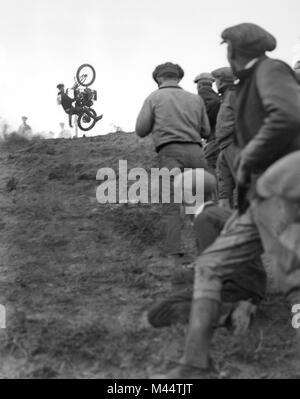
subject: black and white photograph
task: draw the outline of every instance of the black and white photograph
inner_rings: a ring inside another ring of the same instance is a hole
[[[105,384],[104,397],[195,397],[200,395],[201,380],[300,380],[300,0],[205,1],[194,0],[1,0],[0,12],[0,380],[98,380]]]

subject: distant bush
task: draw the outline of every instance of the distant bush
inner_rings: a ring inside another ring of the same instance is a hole
[[[22,145],[27,144],[31,141],[29,139],[21,135],[16,132],[13,132],[9,134],[4,134],[3,138],[3,142],[8,145]]]
[[[44,139],[44,137],[39,135],[36,135],[31,138],[28,138],[15,132],[11,132],[13,133],[5,134],[3,135],[1,140],[4,145],[8,147],[21,146],[34,142],[38,140]]]

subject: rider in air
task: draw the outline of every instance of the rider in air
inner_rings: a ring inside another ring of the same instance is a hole
[[[79,115],[84,112],[86,114],[97,122],[102,119],[103,115],[97,116],[91,112],[91,111],[88,107],[84,106],[79,106],[75,104],[73,107],[73,103],[77,100],[76,96],[73,98],[69,97],[66,91],[65,90],[64,84],[58,84],[57,87],[59,91],[58,94],[57,101],[58,99],[58,104],[62,105],[62,106],[64,110],[69,116],[69,123],[70,127],[74,127],[72,125],[72,115]],[[74,83],[76,84],[73,86],[74,92],[78,88],[78,84]]]

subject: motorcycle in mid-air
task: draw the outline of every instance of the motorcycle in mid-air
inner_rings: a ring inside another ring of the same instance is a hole
[[[95,101],[97,101],[97,91],[90,88],[90,86],[94,83],[96,76],[96,72],[93,66],[89,64],[82,64],[77,70],[74,85],[72,89],[67,89],[67,95],[72,90],[74,95],[75,103],[74,102],[75,107],[83,110],[77,113],[77,123],[79,128],[83,131],[88,131],[92,129],[96,124],[96,120],[89,115],[92,114],[97,118],[97,113],[92,107]],[[72,116],[70,114],[70,119]]]

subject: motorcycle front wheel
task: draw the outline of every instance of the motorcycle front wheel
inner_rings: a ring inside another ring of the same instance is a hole
[[[95,126],[96,122],[96,121],[85,112],[82,112],[78,117],[78,127],[83,131],[88,131],[92,129]],[[90,111],[95,117],[97,116],[96,112],[92,109],[90,109]]]
[[[82,64],[78,69],[76,73],[76,78],[78,83],[83,86],[86,87],[87,87],[93,84],[95,80],[96,76],[96,72],[93,66],[89,64]]]

